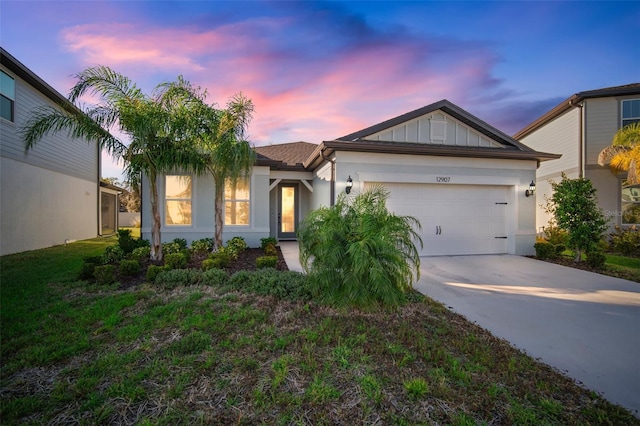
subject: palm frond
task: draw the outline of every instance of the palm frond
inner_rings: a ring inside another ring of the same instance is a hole
[[[146,98],[138,87],[130,79],[106,66],[97,66],[88,68],[75,75],[77,81],[70,91],[69,98],[71,102],[75,102],[86,93],[99,96],[104,101],[111,105],[115,105],[118,101],[126,98],[142,100]]]

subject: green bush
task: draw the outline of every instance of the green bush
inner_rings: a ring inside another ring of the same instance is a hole
[[[307,301],[312,299],[312,295],[307,276],[298,272],[290,271],[278,271],[274,269],[269,268],[256,271],[240,271],[233,275],[228,281],[227,286],[231,289],[254,293],[262,295],[271,295],[282,299]]]
[[[127,229],[120,229],[117,231],[118,235],[118,245],[122,250],[126,254],[132,253],[136,248],[143,247],[147,247],[150,245],[148,240],[136,239],[131,236],[131,230]]]
[[[561,244],[557,244],[555,245],[554,246],[555,258],[559,258],[566,249],[566,246]]]
[[[164,266],[154,265],[149,265],[149,266],[146,273],[146,281],[151,282],[155,282],[156,279],[158,275],[162,272],[167,270]]]
[[[229,278],[226,272],[220,269],[210,269],[205,271],[202,275],[202,284],[213,286],[222,286],[226,284]]]
[[[138,247],[134,249],[130,255],[130,258],[139,261],[137,262],[141,262],[145,260],[150,258],[150,248],[149,246],[146,246],[142,247]]]
[[[164,255],[164,264],[167,268],[172,269],[181,269],[186,268],[188,262],[184,254],[184,253],[179,252],[177,253],[172,253]]]
[[[341,193],[334,206],[320,208],[309,213],[301,224],[298,233],[302,266],[308,273],[315,292],[320,300],[339,307],[357,307],[371,309],[397,306],[406,301],[405,293],[411,290],[413,281],[420,277],[420,256],[414,242],[422,243],[419,233],[420,225],[414,217],[394,215],[387,210],[386,203],[389,193],[382,186],[377,185],[353,197]]]
[[[119,270],[121,275],[127,276],[131,276],[136,275],[140,272],[140,263],[136,260],[122,260],[120,264]]]
[[[155,284],[166,289],[173,289],[182,286],[186,286],[195,285],[201,282],[203,274],[201,270],[193,269],[175,269],[171,270],[165,270],[158,274],[155,280]]]
[[[619,226],[615,226],[615,231],[610,234],[610,240],[611,248],[614,252],[622,254],[626,256],[640,256],[640,230],[635,225],[627,228],[623,228]]]
[[[278,252],[275,245],[271,244],[269,244],[263,248],[264,252],[266,256],[277,256]]]
[[[194,240],[191,245],[191,250],[194,252],[209,252],[213,250],[213,238],[202,238],[204,239]]]
[[[557,253],[554,245],[547,241],[542,242],[534,243],[534,247],[536,252],[536,257],[539,259],[553,259],[557,257]]]
[[[566,247],[568,241],[569,233],[561,229],[557,226],[551,223],[546,227],[544,228],[545,238],[548,242],[555,246],[556,245],[562,245]]]
[[[115,246],[110,246],[106,248],[103,254],[102,259],[103,259],[102,263],[107,264],[111,264],[119,262],[124,259],[125,253],[118,245],[113,245]]]
[[[600,250],[597,249],[586,252],[586,261],[587,265],[595,269],[601,269],[605,266],[606,260],[606,255]]]
[[[232,259],[227,249],[221,247],[215,252],[211,253],[207,258],[214,261],[211,267],[220,269],[228,267],[231,263]]]
[[[83,259],[83,263],[79,272],[78,277],[79,280],[90,280],[94,278],[94,271],[95,267],[101,265],[103,261],[103,256],[92,256],[90,257],[86,257]]]
[[[94,271],[94,275],[97,284],[102,285],[107,285],[111,284],[115,282],[115,267],[109,264],[107,265],[100,265],[95,267]]]
[[[261,238],[261,249],[263,249],[264,250],[267,246],[271,245],[275,247],[277,244],[277,239],[274,237],[267,237],[265,238]]]
[[[257,268],[261,269],[264,268],[275,268],[277,264],[278,259],[277,256],[261,256],[256,259],[256,264]]]
[[[228,241],[225,247],[227,252],[228,252],[232,259],[237,259],[240,253],[247,249],[247,244],[243,237],[234,237]]]
[[[163,255],[178,253],[182,251],[180,244],[173,242],[165,242],[167,243],[162,243],[162,247]]]
[[[185,250],[188,248],[187,244],[187,240],[183,238],[175,238],[173,241],[173,243],[178,245],[180,247],[180,251]]]

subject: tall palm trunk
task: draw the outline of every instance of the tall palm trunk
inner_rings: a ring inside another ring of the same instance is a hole
[[[221,179],[214,179],[215,190],[214,205],[215,226],[214,239],[214,245],[213,249],[215,252],[218,248],[223,247],[223,243],[222,234],[223,226],[224,186],[224,179],[221,183],[217,181]]]
[[[163,258],[160,229],[161,225],[161,218],[159,212],[158,203],[157,177],[155,171],[152,170],[149,175],[150,187],[150,197],[152,217],[151,245],[150,258],[153,261],[161,261]]]

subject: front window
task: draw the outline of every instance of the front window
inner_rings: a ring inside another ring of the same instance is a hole
[[[621,203],[621,224],[640,224],[640,185],[628,185],[622,180]]]
[[[225,183],[225,216],[224,221],[225,225],[249,225],[250,199],[250,194],[249,179],[239,179],[235,181],[229,180]]]
[[[15,97],[15,80],[4,72],[0,70],[0,116],[3,118],[12,122],[14,121]]]
[[[185,175],[167,175],[165,178],[165,225],[192,225],[192,181],[191,176]]]
[[[636,99],[632,100],[622,100],[622,127],[633,123],[640,122],[640,99]]]

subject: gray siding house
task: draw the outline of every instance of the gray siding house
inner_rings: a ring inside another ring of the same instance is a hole
[[[616,225],[631,225],[640,223],[640,188],[623,185],[626,174],[613,174],[608,166],[599,166],[597,161],[600,151],[611,144],[614,134],[623,126],[640,120],[640,82],[626,85],[586,91],[574,94],[514,135],[514,138],[535,149],[563,154],[561,159],[542,164],[537,171],[536,182],[536,200],[537,212],[536,227],[540,233],[548,223],[550,218],[542,206],[546,204],[545,197],[552,194],[550,180],[560,182],[562,171],[570,178],[584,177],[590,179],[597,190],[597,194],[600,205],[610,220],[611,229]]]
[[[541,162],[559,158],[559,155],[535,151],[446,100],[438,102],[342,137],[317,144],[298,142],[256,148],[258,157],[250,177],[236,185],[225,188],[225,223],[223,239],[243,236],[250,246],[258,246],[262,237],[274,236],[280,240],[296,239],[297,226],[310,210],[333,204],[350,183],[353,195],[373,184],[382,184],[391,192],[387,208],[399,214],[415,216],[422,223],[423,255],[489,254],[493,253],[532,254],[535,240],[535,198],[525,196]],[[214,190],[212,177],[177,174],[160,177],[158,184],[161,207],[163,242],[178,237],[193,240],[212,236],[214,229]],[[143,196],[142,215],[142,237],[150,238],[151,218],[149,201]],[[143,194],[149,190],[148,182],[143,179]]]
[[[34,149],[26,153],[20,131],[33,110],[44,105],[54,106],[69,101],[6,51],[0,47],[1,108],[0,134],[0,255],[47,247],[71,241],[96,237],[101,231],[100,178],[100,150],[94,145],[82,140],[71,140],[64,132],[43,138]]]

